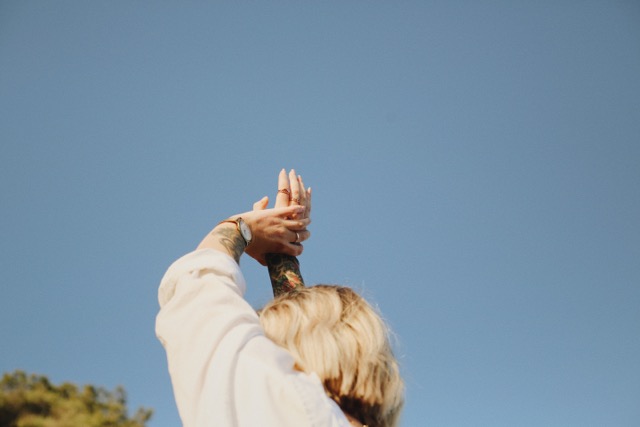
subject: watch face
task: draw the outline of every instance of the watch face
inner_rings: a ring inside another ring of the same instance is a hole
[[[240,218],[238,219],[238,223],[240,230],[240,231],[244,239],[246,240],[247,244],[251,241],[252,237],[252,234],[250,229],[248,225]]]

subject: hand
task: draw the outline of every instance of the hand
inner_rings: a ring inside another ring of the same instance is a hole
[[[259,210],[252,211],[230,217],[230,219],[242,218],[252,231],[252,239],[248,246],[244,247],[244,240],[233,223],[225,222],[219,224],[203,239],[198,248],[212,248],[227,253],[238,261],[243,251],[257,260],[262,264],[266,266],[265,253],[281,253],[294,256],[300,255],[303,250],[303,246],[292,243],[296,240],[303,241],[310,237],[306,228],[310,221],[308,218],[291,218],[304,215],[304,207],[298,206],[289,206],[291,207]]]
[[[305,207],[293,205],[288,207],[281,207],[270,209],[254,210],[241,215],[251,229],[253,237],[245,252],[263,265],[266,265],[265,254],[270,253],[280,253],[298,257],[303,251],[303,246],[299,243],[310,238],[310,233],[307,229],[311,219],[304,217]]]
[[[281,191],[281,189],[288,189],[290,192],[289,206],[293,205],[297,205],[305,207],[304,218],[310,218],[311,208],[311,189],[305,189],[301,176],[296,174],[295,170],[292,169],[289,173],[288,180],[284,168],[280,173],[278,187],[278,196],[281,196],[280,200],[276,199],[276,208],[281,202],[284,207],[287,203],[286,196],[287,196],[286,191]]]
[[[297,175],[293,169],[287,174],[283,168],[279,173],[278,182],[278,191],[276,196],[275,207],[278,208],[298,205],[306,207],[302,218],[310,218],[311,210],[311,188],[305,189],[301,176]],[[252,206],[254,210],[259,210],[266,209],[270,200],[266,196]]]
[[[288,219],[302,219],[310,221],[306,224],[310,224],[311,201],[311,189],[305,189],[304,184],[301,177],[292,170],[287,174],[284,168],[279,172],[278,183],[278,191],[276,195],[275,209],[280,208],[296,206],[300,206],[304,207],[304,211],[295,213]],[[298,231],[295,235],[295,239],[290,242],[292,245],[302,246],[300,242],[307,240],[310,236],[310,232],[306,229]],[[270,199],[266,196],[253,204],[253,210],[257,211],[266,210]],[[250,249],[246,252],[256,259],[263,265],[267,265],[264,258],[264,253],[256,257]],[[277,254],[286,252],[267,252]]]

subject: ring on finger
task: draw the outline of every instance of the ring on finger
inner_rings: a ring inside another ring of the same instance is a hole
[[[291,198],[291,194],[289,189],[279,189],[277,193],[281,193],[285,194]]]
[[[296,238],[294,242],[294,243],[298,243],[300,241],[300,237],[298,232],[296,230],[295,235],[296,233]]]

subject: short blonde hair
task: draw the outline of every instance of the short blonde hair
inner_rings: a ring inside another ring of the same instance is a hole
[[[391,349],[389,329],[378,313],[359,295],[350,288],[340,286],[319,285],[311,287],[298,289],[280,296],[266,305],[260,312],[260,319],[267,336],[277,344],[288,350],[294,357],[297,368],[304,372],[317,374],[323,383],[327,393],[345,412],[371,427],[392,427],[397,425],[404,398],[404,388],[397,361]]]

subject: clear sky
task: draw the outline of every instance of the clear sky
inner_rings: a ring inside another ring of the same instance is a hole
[[[193,249],[215,223],[231,214],[246,211],[262,195],[274,195],[278,170],[295,167],[314,190],[313,234],[301,259],[306,282],[350,284],[378,305],[397,335],[396,347],[408,388],[403,426],[640,426],[640,4],[636,1],[326,1],[154,2],[18,1],[0,1],[0,371],[19,369],[48,375],[53,380],[127,388],[131,408],[143,405],[156,409],[151,427],[179,426],[163,349],[154,335],[158,283],[170,262]],[[248,300],[257,308],[269,299],[270,287],[265,270],[248,258],[241,263],[249,282]]]

